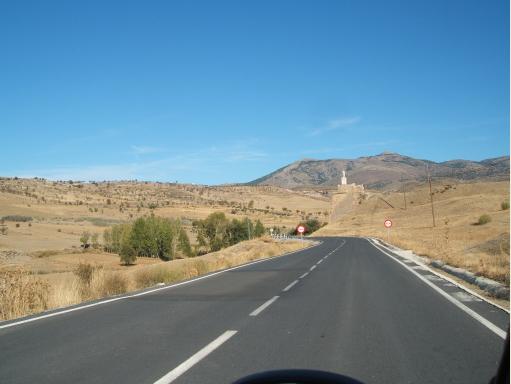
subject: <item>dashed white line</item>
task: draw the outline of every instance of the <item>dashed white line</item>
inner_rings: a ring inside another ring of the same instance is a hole
[[[313,271],[316,267],[316,265],[313,265],[310,269],[310,271]]]
[[[300,281],[296,280],[295,280],[282,290],[284,291],[282,292],[287,292],[289,290]]]
[[[279,296],[274,296],[274,297],[263,304],[251,313],[250,312],[250,316],[256,316],[269,306],[279,298]]]
[[[319,260],[316,264],[318,265],[323,262],[323,259]]]
[[[298,278],[302,279],[305,278],[309,273],[310,272],[307,272],[305,273]]]
[[[43,319],[62,315],[68,313],[77,311],[101,305],[118,301],[146,295],[163,290],[173,289],[185,285],[191,284],[204,279],[208,279],[214,276],[235,270],[243,268],[256,264],[265,262],[304,251],[306,249],[300,249],[298,250],[289,252],[284,254],[271,257],[264,259],[254,261],[244,264],[222,270],[181,282],[139,292],[109,299],[103,300],[88,304],[75,306],[75,307],[65,309],[42,315],[27,318],[17,321],[5,324],[0,324],[0,329],[14,327],[22,324],[29,323]],[[318,244],[314,245],[307,249],[315,247],[323,243],[319,242]]]
[[[171,383],[176,379],[187,371],[228,340],[238,332],[235,330],[228,330],[221,335],[216,339],[200,350],[178,366],[155,382],[154,384],[167,384]]]

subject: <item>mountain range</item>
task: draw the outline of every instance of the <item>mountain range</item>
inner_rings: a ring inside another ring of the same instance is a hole
[[[343,169],[345,170],[348,178],[348,183],[362,184],[368,188],[375,189],[386,189],[398,183],[409,182],[421,182],[427,179],[427,168],[433,179],[445,179],[461,181],[482,180],[509,180],[510,164],[509,156],[505,156],[478,161],[462,160],[454,160],[439,162],[414,158],[391,152],[385,152],[374,156],[362,157],[355,159],[330,159],[324,160],[304,159],[285,166],[269,174],[248,183],[250,185],[271,185],[286,188],[333,186],[340,184]]]

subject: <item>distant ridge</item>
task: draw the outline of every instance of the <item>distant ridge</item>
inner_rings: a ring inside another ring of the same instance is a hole
[[[363,184],[369,188],[378,189],[387,188],[397,183],[412,181],[420,182],[426,180],[426,166],[429,166],[432,177],[463,181],[476,180],[508,180],[510,171],[509,156],[505,156],[478,161],[474,161],[458,159],[438,163],[428,160],[418,159],[391,152],[385,152],[374,156],[362,157],[355,159],[334,159],[320,160],[306,159],[297,161],[276,170],[267,175],[247,183],[249,185],[269,185],[287,188],[322,186],[334,186],[339,184],[343,169],[348,173],[348,182]]]

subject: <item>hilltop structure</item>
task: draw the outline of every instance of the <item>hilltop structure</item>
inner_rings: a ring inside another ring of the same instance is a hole
[[[342,216],[351,211],[364,195],[365,190],[363,185],[359,185],[354,183],[348,184],[345,170],[342,171],[341,184],[337,184],[337,190],[332,194],[331,207],[330,222],[338,221]]]

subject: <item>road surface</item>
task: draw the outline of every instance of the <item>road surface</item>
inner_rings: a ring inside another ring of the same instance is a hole
[[[309,249],[234,269],[184,284],[114,301],[21,323],[13,322],[0,323],[0,383],[229,383],[242,376],[263,370],[287,368],[305,368],[327,370],[351,376],[368,383],[486,383],[496,370],[503,346],[502,330],[507,330],[509,314],[468,294],[416,265],[383,252],[365,238],[323,238],[321,244]]]

